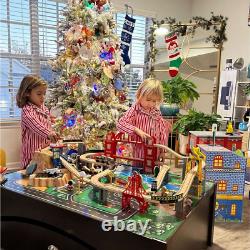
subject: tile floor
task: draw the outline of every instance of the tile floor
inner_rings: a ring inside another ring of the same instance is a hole
[[[250,248],[250,202],[249,197],[250,185],[245,185],[245,195],[244,199],[243,218],[243,222],[240,223],[236,222],[215,222],[214,235],[214,242],[213,246],[208,248],[208,250],[249,250]]]

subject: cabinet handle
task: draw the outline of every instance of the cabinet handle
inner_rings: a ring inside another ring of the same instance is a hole
[[[49,245],[48,248],[48,250],[59,250],[56,246],[52,245]]]

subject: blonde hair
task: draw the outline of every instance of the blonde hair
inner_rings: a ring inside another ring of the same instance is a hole
[[[16,98],[17,106],[20,108],[24,107],[27,103],[28,101],[28,97],[32,89],[33,89],[39,86],[47,86],[47,82],[43,80],[38,76],[34,75],[26,75],[21,82],[19,89],[17,93]]]
[[[144,80],[140,85],[136,93],[136,100],[138,101],[143,97],[145,97],[151,95],[155,95],[159,97],[159,101],[160,103],[163,102],[163,90],[161,81],[153,78],[147,78],[149,79]]]

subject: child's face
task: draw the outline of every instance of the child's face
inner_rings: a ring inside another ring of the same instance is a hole
[[[160,98],[156,95],[153,94],[151,95],[144,96],[140,98],[139,102],[141,105],[145,110],[150,110],[148,109],[155,108],[158,104],[159,106],[160,100]]]
[[[32,89],[28,97],[29,101],[35,105],[39,107],[41,107],[43,104],[45,100],[45,98],[47,87],[45,86],[39,86],[37,87]]]

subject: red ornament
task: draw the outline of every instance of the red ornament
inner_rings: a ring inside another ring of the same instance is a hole
[[[121,101],[121,103],[126,101],[126,95],[122,92],[121,93],[120,92],[118,96],[120,103]]]
[[[72,76],[70,80],[70,83],[73,88],[80,80],[80,77],[77,75],[73,76]]]

